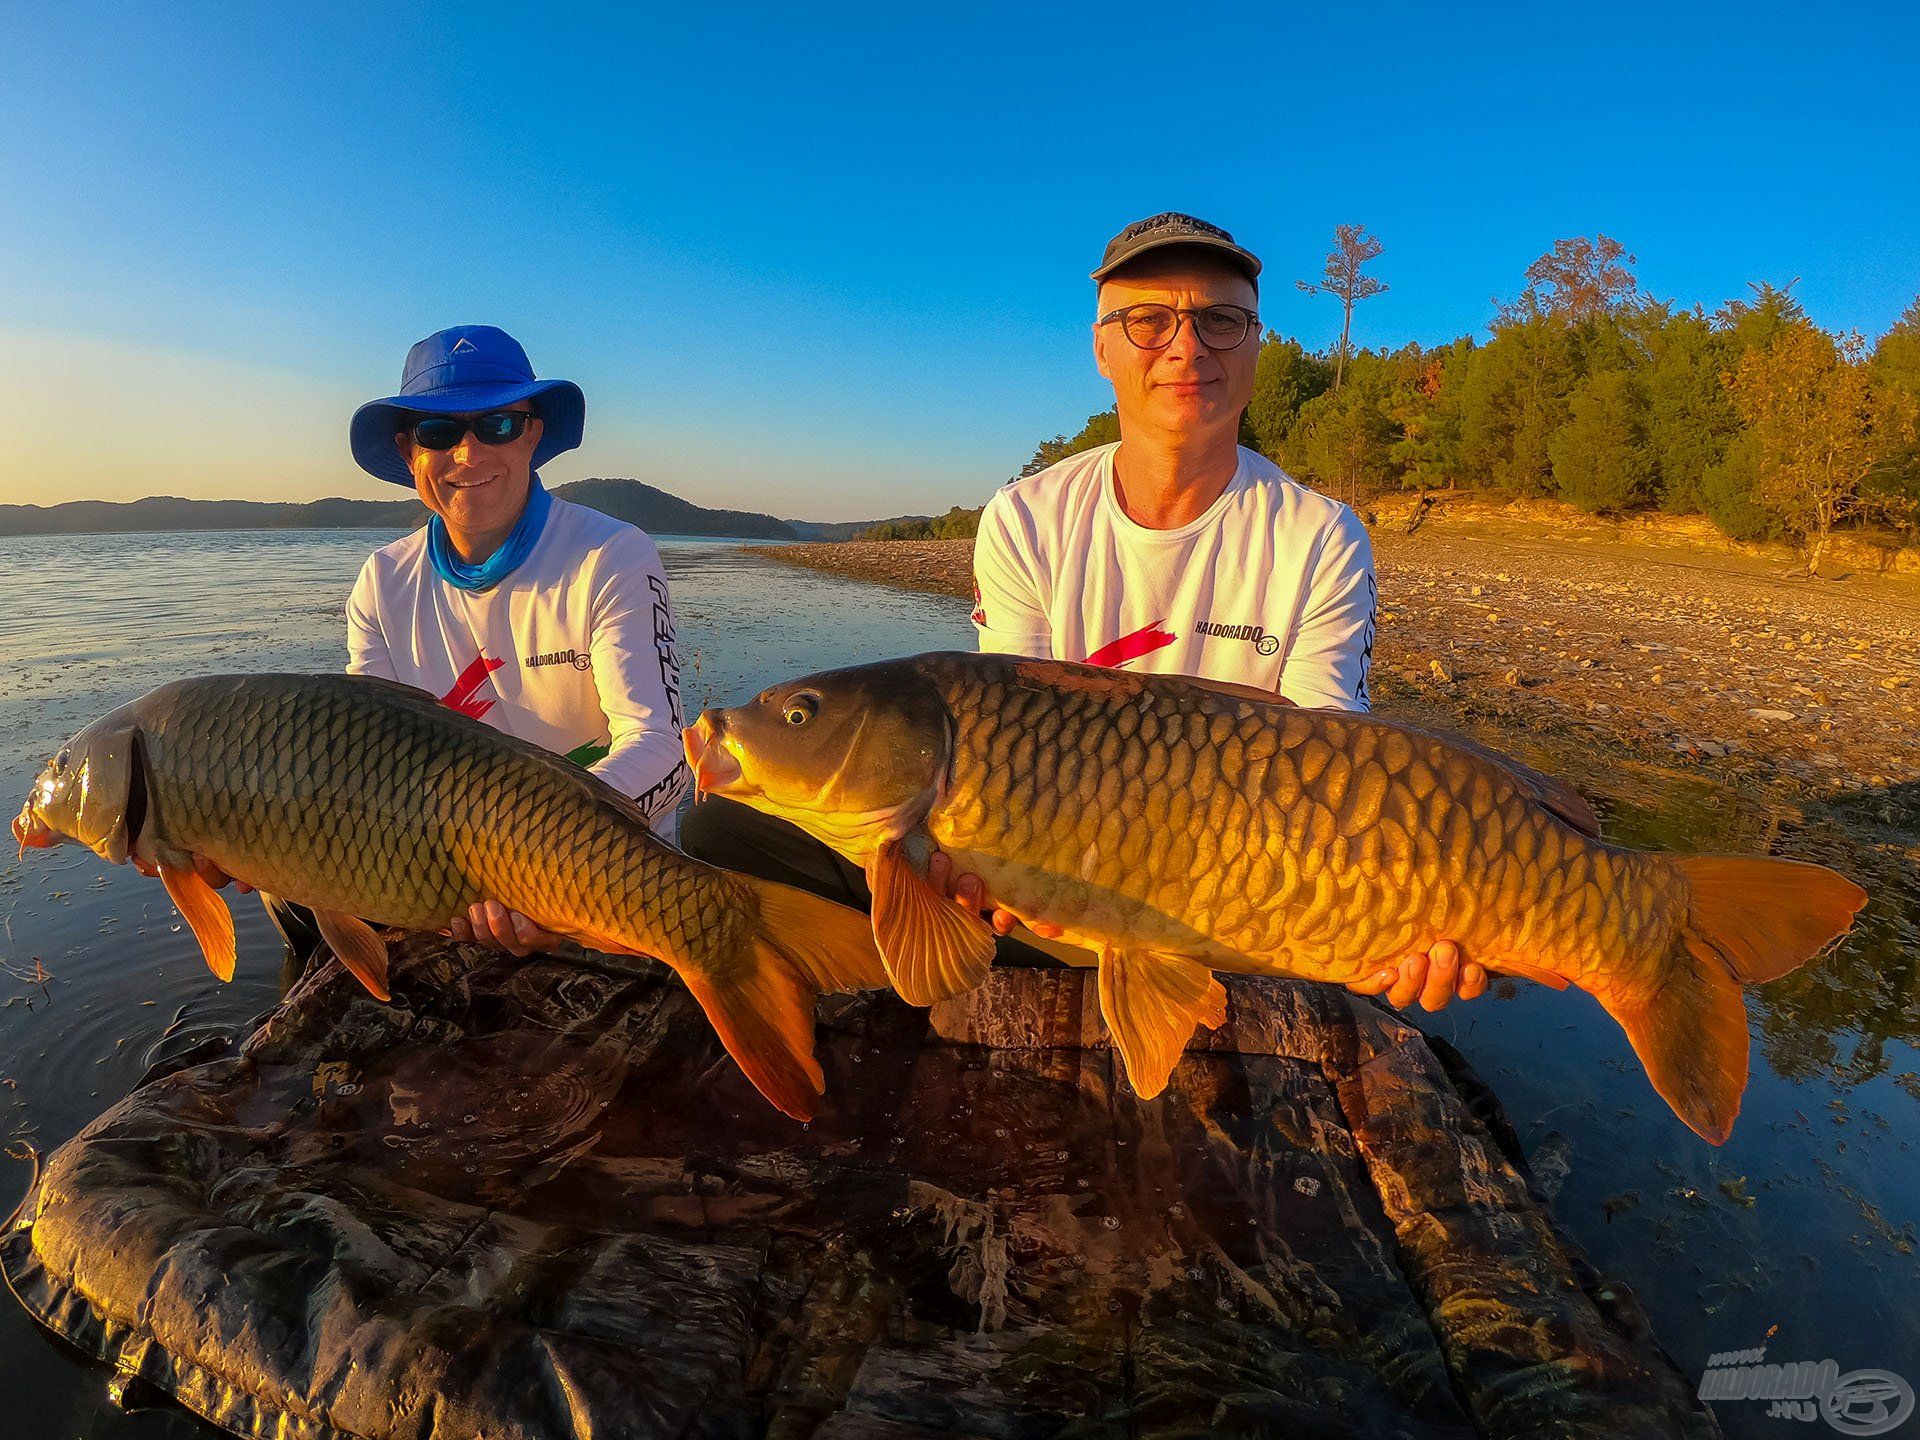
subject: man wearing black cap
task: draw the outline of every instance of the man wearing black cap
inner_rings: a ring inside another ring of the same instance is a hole
[[[1113,238],[1092,277],[1098,289],[1092,336],[1095,364],[1114,389],[1121,441],[1075,455],[1001,489],[984,509],[974,552],[980,648],[1253,685],[1300,705],[1365,711],[1377,597],[1366,528],[1348,507],[1296,483],[1268,459],[1237,444],[1240,419],[1252,395],[1258,349],[1258,259],[1221,227],[1171,211],[1134,223]],[[1430,1010],[1482,992],[1486,973],[1444,941],[1353,987],[1407,1005],[1418,995]],[[955,889],[963,903],[985,901],[977,881],[962,875]],[[1004,934],[1013,917],[996,914]]]
[[[1092,332],[1095,363],[1114,388],[1121,441],[1074,456],[1001,489],[984,509],[975,550],[976,624],[982,649],[1251,684],[1303,705],[1364,710],[1376,601],[1367,530],[1347,507],[1295,483],[1267,459],[1236,444],[1240,417],[1251,397],[1260,333],[1257,316],[1259,260],[1222,229],[1190,216],[1168,213],[1130,225],[1112,240],[1097,271],[1098,303]],[[682,845],[705,859],[817,890],[851,905],[868,903],[861,872],[790,825],[726,800],[697,806],[682,826]],[[1482,993],[1486,973],[1445,940],[1352,987],[1406,1005],[1418,996],[1429,1009]],[[969,908],[988,910],[1001,937],[1015,936],[1017,917],[994,908],[977,877],[953,874],[945,856],[933,856],[927,879]],[[1016,939],[1002,938],[1002,959],[1032,959]],[[1036,923],[1043,942],[1058,935]]]

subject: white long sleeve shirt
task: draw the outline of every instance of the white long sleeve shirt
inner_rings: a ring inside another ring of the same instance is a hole
[[[584,765],[639,804],[658,833],[671,837],[676,807],[686,787],[675,619],[657,547],[643,530],[555,497],[541,535],[525,562],[495,588],[475,593],[445,584],[431,566],[423,528],[376,551],[364,564],[347,605],[349,673],[385,677],[425,689],[453,708]]]
[[[1116,499],[1113,459],[1117,444],[1086,451],[1000,489],[984,508],[975,547],[976,624],[980,649],[1213,679],[1275,690],[1299,706],[1365,710],[1377,602],[1370,542],[1364,526],[1348,507],[1300,485],[1261,455],[1241,447],[1237,472],[1219,499],[1195,521],[1168,531],[1145,528],[1127,516]]]

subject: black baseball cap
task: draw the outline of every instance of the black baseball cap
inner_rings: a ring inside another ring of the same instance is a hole
[[[1119,267],[1152,250],[1172,246],[1203,247],[1220,251],[1256,282],[1261,269],[1261,261],[1249,251],[1235,243],[1228,231],[1192,216],[1177,212],[1165,212],[1131,223],[1109,241],[1099,267],[1090,274],[1097,283]]]

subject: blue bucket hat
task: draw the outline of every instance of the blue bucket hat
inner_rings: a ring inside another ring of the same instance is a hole
[[[509,334],[492,326],[470,325],[444,329],[415,344],[408,353],[399,395],[363,404],[354,414],[350,428],[351,449],[357,464],[376,477],[412,488],[413,477],[394,444],[394,436],[407,427],[410,414],[471,414],[523,401],[534,401],[544,431],[533,456],[533,468],[581,444],[584,418],[584,395],[572,381],[536,379],[523,348]]]

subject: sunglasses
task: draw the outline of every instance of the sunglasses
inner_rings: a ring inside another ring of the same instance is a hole
[[[483,444],[502,445],[520,439],[534,415],[524,411],[500,410],[482,413],[471,417],[447,416],[423,416],[414,420],[408,430],[414,443],[423,449],[441,451],[452,449],[470,432]]]

